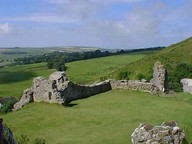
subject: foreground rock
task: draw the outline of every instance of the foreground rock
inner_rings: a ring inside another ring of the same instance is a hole
[[[159,62],[157,62],[154,64],[153,71],[153,76],[152,83],[154,83],[154,84],[158,89],[160,92],[164,92],[167,93],[168,91],[168,75],[166,70],[163,65]]]
[[[185,78],[181,80],[181,82],[183,85],[183,92],[185,92],[192,93],[192,79],[189,79]]]
[[[132,144],[182,144],[184,140],[185,136],[184,132],[180,129],[177,122],[173,121],[174,122],[165,122],[161,125],[160,126],[156,126],[145,124],[139,124],[141,125],[137,128],[135,130],[132,134],[131,137]]]

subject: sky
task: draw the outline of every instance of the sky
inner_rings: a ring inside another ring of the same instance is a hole
[[[160,46],[167,46],[185,39],[192,36],[192,0],[0,0],[0,47],[36,47],[67,46],[83,46],[98,47],[112,49],[131,49]]]

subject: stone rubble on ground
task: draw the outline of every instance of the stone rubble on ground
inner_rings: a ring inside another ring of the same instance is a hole
[[[134,130],[133,134],[132,132],[131,138],[132,144],[182,144],[184,140],[185,136],[184,132],[180,129],[177,122],[173,121],[171,122],[165,122],[161,125],[159,126],[155,126],[147,124],[140,124],[140,126]]]

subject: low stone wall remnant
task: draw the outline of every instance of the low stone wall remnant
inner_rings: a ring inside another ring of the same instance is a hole
[[[32,87],[25,90],[24,91],[19,102],[17,102],[14,106],[14,110],[20,109],[22,107],[28,103],[33,102],[39,102],[58,103],[64,105],[68,105],[71,101],[84,98],[114,89],[119,89],[134,90],[153,93],[154,94],[160,92],[166,92],[167,89],[166,84],[166,71],[163,66],[159,63],[154,64],[154,73],[153,75],[154,77],[152,82],[145,82],[137,80],[107,80],[96,84],[90,85],[82,85],[76,84],[68,80],[66,75],[65,72],[55,72],[49,76],[49,80],[43,77],[38,77],[34,78],[33,82]]]
[[[185,136],[184,132],[180,129],[177,122],[173,121],[174,122],[165,122],[161,125],[159,126],[155,126],[147,124],[140,124],[140,126],[139,127],[135,129],[131,136],[131,138],[132,144],[182,144],[184,140]]]
[[[156,86],[152,83],[146,82],[142,82],[138,80],[116,80],[118,81],[114,80],[111,80],[111,85],[112,89],[118,89],[133,90],[145,92],[156,93],[158,90]]]

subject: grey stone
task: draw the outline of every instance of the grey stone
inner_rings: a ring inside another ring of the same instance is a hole
[[[118,89],[133,90],[146,92],[155,93],[157,92],[157,87],[152,83],[146,82],[142,82],[138,80],[112,80],[110,81],[112,89]]]
[[[24,91],[20,100],[20,101],[14,104],[14,110],[20,109],[21,108],[25,105],[29,103],[34,101],[33,96],[33,91],[31,88],[29,89],[24,90]]]
[[[158,126],[154,126],[146,124],[140,124],[140,126],[134,130],[134,131],[131,136],[131,138],[132,144],[160,144],[158,143],[165,144],[182,144],[184,140],[185,136],[184,132],[179,128],[178,123],[173,121],[174,122],[163,123],[162,125]]]
[[[185,79],[181,79],[181,83],[183,84],[183,92],[185,92],[192,93],[192,79],[184,78]]]
[[[160,92],[164,92],[167,93],[168,91],[168,75],[166,70],[163,65],[159,62],[157,62],[154,64],[153,71],[153,78],[152,80],[154,84],[158,89]]]
[[[69,81],[67,79],[65,72],[56,72],[52,74],[51,74],[49,78],[50,79],[47,79],[43,77],[38,77],[34,78],[33,83],[31,88],[25,90],[19,102],[17,102],[14,106],[14,110],[17,110],[21,108],[25,105],[31,102],[41,102],[56,103],[64,105],[66,105],[72,101],[75,100],[79,99],[86,98],[93,95],[111,90],[111,86],[109,81],[106,81],[99,83],[91,85],[79,85]]]

